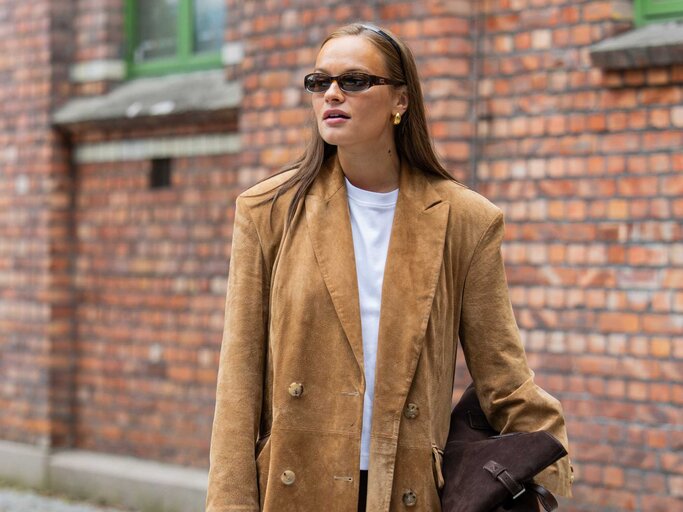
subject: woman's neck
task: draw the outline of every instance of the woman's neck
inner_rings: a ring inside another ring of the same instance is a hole
[[[375,192],[387,192],[397,189],[399,184],[400,160],[396,151],[393,147],[384,152],[379,151],[370,153],[366,152],[355,152],[351,150],[339,148],[337,152],[340,164],[347,179],[356,187]]]

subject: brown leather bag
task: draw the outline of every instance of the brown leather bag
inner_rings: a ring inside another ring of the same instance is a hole
[[[532,482],[532,477],[568,453],[556,438],[546,431],[500,435],[489,425],[478,401],[473,385],[471,383],[452,412],[448,440],[443,452],[443,468],[444,486],[441,493],[442,512],[538,512],[540,504],[547,511],[555,510],[558,505],[553,495],[546,489]]]

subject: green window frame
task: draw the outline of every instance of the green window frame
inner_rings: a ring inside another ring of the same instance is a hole
[[[683,19],[683,0],[634,0],[635,4],[635,22],[636,26],[641,26],[646,24],[676,19]]]
[[[124,0],[124,24],[126,48],[127,78],[133,78],[147,76],[153,76],[218,68],[222,67],[221,51],[198,53],[193,52],[194,32],[194,0],[178,0],[178,7],[176,41],[177,52],[175,56],[152,59],[141,62],[136,62],[134,53],[137,43],[136,36],[137,32],[136,5],[137,0]]]

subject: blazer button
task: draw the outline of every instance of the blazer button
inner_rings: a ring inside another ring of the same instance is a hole
[[[296,477],[294,472],[290,470],[286,470],[282,473],[281,477],[281,481],[286,485],[292,485],[295,481]]]
[[[413,419],[417,417],[419,414],[419,408],[416,404],[412,403],[409,403],[405,408],[404,413],[405,417],[409,419]]]
[[[417,497],[414,491],[410,490],[405,491],[403,495],[403,502],[406,507],[411,507],[416,505],[417,501]]]
[[[294,382],[289,385],[288,390],[289,394],[293,397],[297,398],[301,396],[303,392],[303,384],[295,382]]]

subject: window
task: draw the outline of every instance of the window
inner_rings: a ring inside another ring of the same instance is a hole
[[[151,163],[150,177],[149,184],[151,189],[166,188],[171,186],[171,158],[154,158]]]
[[[635,0],[635,17],[636,25],[640,26],[648,23],[665,21],[675,19],[683,19],[683,0]]]
[[[225,0],[125,0],[125,20],[127,48],[128,73],[130,77],[154,75],[176,72],[204,69],[221,66],[221,49],[223,42],[225,19]]]

